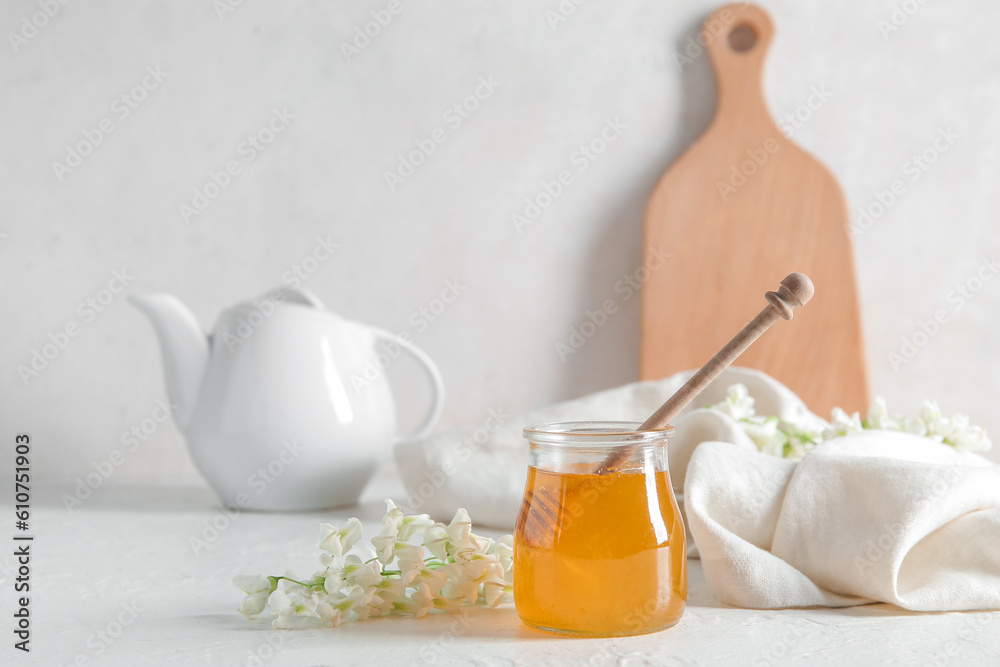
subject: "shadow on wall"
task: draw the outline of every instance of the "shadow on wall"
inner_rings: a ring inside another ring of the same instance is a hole
[[[570,398],[635,381],[638,377],[640,297],[624,278],[629,275],[637,285],[636,273],[644,261],[643,236],[643,218],[648,197],[664,172],[708,127],[715,113],[716,99],[716,80],[707,52],[697,41],[707,14],[689,25],[671,46],[664,42],[664,48],[673,48],[666,59],[663,83],[667,87],[670,76],[680,76],[680,113],[676,119],[664,118],[661,157],[655,164],[644,165],[642,180],[621,194],[621,201],[607,217],[591,253],[586,272],[576,281],[581,291],[578,301],[595,315],[589,319],[585,311],[575,325],[578,330],[587,322],[603,319],[597,312],[607,298],[615,301],[614,312],[590,337],[584,336],[591,328],[581,333],[585,341],[579,349],[565,356],[565,366],[558,395]],[[677,250],[664,248],[668,255]],[[676,313],[674,317],[683,318],[685,313]]]

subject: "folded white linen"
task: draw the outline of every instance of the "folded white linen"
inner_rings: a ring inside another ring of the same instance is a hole
[[[686,523],[699,551],[709,583],[720,600],[733,605],[757,608],[853,605],[881,601],[920,611],[1000,609],[1000,467],[978,456],[915,435],[886,431],[868,431],[822,443],[798,463],[760,453],[740,424],[720,411],[690,408],[673,421],[677,431],[668,448],[674,489],[683,488]],[[527,424],[585,420],[643,420],[691,375],[688,371],[657,382],[636,383],[536,410],[513,419],[494,418],[490,427],[397,444],[395,457],[414,509],[445,520],[461,505],[480,523],[511,529],[520,502],[527,470],[527,447],[520,430]],[[756,412],[794,423],[815,418],[796,395],[765,373],[730,367],[695,401],[700,407],[722,401],[730,384],[743,383],[755,401]]]
[[[685,505],[689,528],[697,543],[706,576],[719,600],[737,606],[759,608],[854,605],[880,601],[917,611],[1000,609],[1000,467],[976,455],[903,432],[869,431],[821,443],[798,463],[759,454],[722,442],[703,442],[691,458],[685,485]]]

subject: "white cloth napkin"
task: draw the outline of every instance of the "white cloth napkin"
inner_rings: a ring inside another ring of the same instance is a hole
[[[687,472],[685,503],[689,528],[696,541],[707,578],[721,601],[738,606],[758,608],[856,605],[882,600],[916,612],[1000,608],[1000,468],[979,456],[909,434],[875,430],[822,443],[797,464],[721,442],[705,442],[696,449]]]
[[[711,586],[719,599],[733,605],[757,608],[853,605],[881,601],[920,611],[1000,609],[1000,467],[978,456],[913,435],[874,430],[825,442],[797,463],[760,453],[738,423],[718,411],[690,408],[673,421],[678,433],[669,442],[671,478],[675,489],[684,489],[685,516]],[[527,470],[527,447],[520,430],[527,424],[594,419],[642,421],[692,374],[688,371],[656,382],[636,383],[536,410],[515,418],[494,417],[478,429],[397,444],[396,461],[412,501],[410,508],[447,521],[457,507],[465,507],[476,522],[511,529],[520,503]],[[762,372],[730,367],[694,402],[699,406],[720,402],[730,384],[743,383],[755,399],[756,414],[777,416],[788,422],[814,417],[791,391]]]

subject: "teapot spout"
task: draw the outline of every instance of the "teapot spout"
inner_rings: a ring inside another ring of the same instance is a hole
[[[170,402],[175,405],[173,416],[180,429],[185,430],[189,423],[197,400],[200,386],[209,358],[209,347],[208,340],[190,310],[174,296],[165,294],[130,296],[129,300],[151,320],[159,340],[166,384]]]

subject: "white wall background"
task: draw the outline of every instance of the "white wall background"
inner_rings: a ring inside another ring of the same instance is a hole
[[[4,299],[0,329],[0,421],[5,452],[19,431],[35,436],[36,471],[52,480],[71,480],[120,447],[121,433],[148,416],[164,391],[158,353],[150,325],[120,296],[89,323],[76,308],[107,285],[115,268],[134,274],[128,292],[169,291],[186,301],[207,328],[221,307],[268,290],[326,234],[341,248],[306,284],[333,308],[348,317],[412,334],[439,363],[450,391],[442,427],[480,424],[491,406],[516,411],[630,381],[637,375],[638,299],[631,300],[582,350],[562,363],[554,348],[639,260],[641,212],[657,177],[708,124],[714,107],[714,79],[704,55],[679,71],[672,54],[685,47],[715,3],[700,0],[587,2],[553,30],[547,18],[557,0],[412,2],[350,63],[339,46],[387,2],[246,2],[220,19],[210,2],[71,2],[25,43],[0,45],[0,152],[0,278]],[[825,86],[832,96],[793,135],[839,176],[853,211],[870,204],[895,179],[904,179],[907,190],[856,243],[873,391],[901,411],[914,412],[924,397],[936,397],[947,411],[963,410],[1000,437],[997,395],[1000,360],[1000,279],[988,283],[958,311],[948,293],[975,274],[984,256],[1000,251],[1000,42],[995,37],[1000,5],[986,0],[926,4],[885,37],[877,25],[894,11],[892,1],[809,2],[764,0],[778,27],[766,78],[767,98],[777,117],[797,111],[814,87]],[[515,233],[509,217],[614,116],[628,124],[625,132],[524,234]],[[265,123],[275,107],[286,107],[296,118],[202,213],[186,224],[177,209]],[[442,112],[471,93],[484,75],[502,84],[405,183],[390,193],[382,174],[443,122]],[[197,480],[181,437],[166,423],[116,472],[115,482]],[[23,383],[16,369],[70,320],[82,330],[40,376]],[[115,130],[60,183],[51,165],[104,118],[112,118]],[[951,318],[911,361],[893,371],[887,356],[941,307]],[[449,278],[468,285],[462,297],[423,333],[412,329],[410,314],[435,298]],[[141,82],[148,65],[170,74],[125,120],[114,113],[113,100]],[[950,126],[960,137],[915,183],[904,170],[906,162]],[[422,409],[423,389],[412,367],[394,367],[411,418]],[[4,3],[0,18],[5,33],[18,31],[39,6],[20,0]]]

